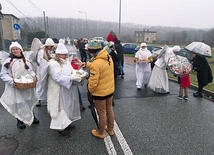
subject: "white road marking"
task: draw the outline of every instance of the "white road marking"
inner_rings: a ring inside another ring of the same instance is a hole
[[[105,132],[105,136],[104,140],[107,150],[108,154],[111,155],[117,155],[117,153],[114,147],[114,143],[113,145],[111,138],[108,134],[108,133]]]
[[[125,155],[133,155],[133,154],[129,146],[124,137],[117,124],[115,120],[114,122],[114,129],[115,135],[116,135],[119,142]]]
[[[120,145],[124,153],[124,155],[133,155],[133,154],[129,146],[124,137],[117,124],[115,120],[114,123],[114,131]],[[117,153],[114,147],[114,145],[112,141],[110,136],[105,132],[105,136],[104,141],[109,155],[117,155]]]

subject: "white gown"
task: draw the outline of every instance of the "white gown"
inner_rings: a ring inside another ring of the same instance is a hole
[[[166,66],[169,58],[174,55],[173,51],[172,50],[168,48],[166,52],[163,54],[162,54],[160,58],[158,58],[152,71],[151,76],[149,81],[148,86],[149,87],[153,90],[158,93],[167,93],[169,92],[168,75],[166,70]]]
[[[50,128],[53,129],[62,130],[64,129],[73,122],[77,120],[81,119],[80,111],[78,94],[77,90],[77,86],[73,85],[71,79],[71,75],[73,71],[73,69],[70,63],[64,60],[63,59],[63,63],[61,66],[57,61],[53,60],[49,60],[49,74],[50,74],[48,82],[48,110],[50,114],[52,119],[51,120]]]
[[[137,78],[136,84],[137,88],[141,88],[142,86],[142,84],[148,84],[151,73],[151,67],[150,63],[140,62],[136,62],[136,80]],[[148,50],[147,49],[143,49],[141,48],[140,50],[136,52],[135,57],[139,60],[149,60],[147,59],[151,56],[151,52]]]
[[[41,67],[43,66],[37,65],[37,74],[38,80],[37,84],[36,89],[38,96],[39,100],[47,100],[47,88],[44,88],[41,83]],[[37,61],[39,65],[41,61],[41,59],[45,59],[43,58],[44,56],[44,49],[40,49],[38,52]]]
[[[25,69],[24,67],[24,63],[22,59],[15,59],[14,57],[13,61],[10,66],[11,68],[7,69],[4,65],[6,63],[10,62],[10,58],[7,58],[2,66],[2,67],[0,75],[1,79],[5,82],[5,88],[4,92],[1,97],[0,101],[6,110],[21,121],[28,125],[32,124],[34,118],[33,113],[33,109],[37,102],[38,102],[38,98],[34,88],[23,90],[19,90],[13,87],[13,81],[12,74],[14,78],[20,77],[20,75],[24,75],[28,74],[32,76],[35,76],[34,68],[33,67],[29,61],[25,61],[29,67],[29,69]]]

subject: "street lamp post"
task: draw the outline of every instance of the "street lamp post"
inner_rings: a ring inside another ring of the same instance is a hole
[[[2,50],[6,51],[4,39],[3,33],[2,24],[1,20],[3,19],[3,15],[1,11],[2,9],[1,2],[0,5],[0,32],[1,42],[1,46]]]
[[[81,13],[85,14],[86,18],[86,23],[85,26],[86,24],[85,30],[86,36],[88,39],[87,30],[87,13],[82,11],[79,11],[79,13]]]
[[[120,40],[120,36],[121,24],[121,0],[119,0],[119,33],[118,36]]]

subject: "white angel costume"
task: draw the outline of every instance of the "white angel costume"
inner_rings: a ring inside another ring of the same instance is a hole
[[[50,75],[48,79],[48,111],[50,114],[52,119],[51,121],[50,128],[53,129],[62,130],[64,129],[73,122],[77,120],[81,119],[80,112],[79,100],[78,97],[77,86],[71,84],[74,82],[72,81],[71,76],[73,72],[73,69],[71,65],[68,61],[61,59],[63,61],[61,65],[56,61],[52,59],[52,60],[49,61],[49,75]]]
[[[141,88],[142,86],[142,84],[148,84],[151,73],[151,66],[149,62],[141,62],[144,61],[149,60],[149,57],[151,57],[151,52],[145,48],[146,49],[140,48],[140,50],[136,52],[135,57],[137,59],[136,66],[136,77],[137,79],[136,84],[137,88]]]
[[[38,98],[34,88],[32,88],[24,90],[18,90],[17,88],[13,87],[13,79],[19,79],[25,75],[25,79],[31,77],[35,77],[35,71],[32,64],[27,60],[26,59],[26,63],[29,67],[29,69],[25,69],[25,65],[22,59],[13,58],[13,60],[11,64],[9,69],[8,69],[3,65],[9,62],[11,58],[7,58],[3,63],[0,75],[1,79],[5,82],[5,88],[4,92],[1,97],[0,101],[4,108],[15,117],[21,121],[28,125],[31,125],[34,119],[33,110],[34,107],[38,101]]]
[[[39,100],[47,100],[47,88],[42,87],[41,82],[41,77],[42,79],[41,74],[41,69],[42,65],[40,65],[41,61],[41,60],[45,59],[42,57],[44,57],[44,49],[40,49],[37,56],[37,64],[38,62],[37,69],[37,74],[38,80],[37,84],[36,89],[38,96]],[[44,60],[44,62],[45,61],[47,60]]]
[[[48,62],[49,60],[49,59],[46,53],[45,52],[45,46],[55,45],[54,44],[54,42],[52,40],[48,40],[49,38],[46,40],[46,44],[48,45],[46,45],[38,51],[36,59],[37,63],[37,74],[38,80],[37,84],[36,89],[38,96],[39,100],[44,101],[48,100],[47,99],[47,87],[43,87],[43,85],[41,84],[42,78],[42,74],[41,76],[42,68],[45,66],[40,65],[41,61],[43,60]],[[53,59],[54,56],[53,51],[48,51],[48,52]],[[51,44],[49,45],[47,44],[47,40],[48,42],[50,41]]]
[[[155,63],[155,65],[152,71],[148,86],[149,87],[153,90],[158,93],[169,93],[168,75],[166,70],[166,66],[168,61],[170,57],[174,56],[174,54],[172,50],[167,46],[165,45],[160,53],[159,57]]]

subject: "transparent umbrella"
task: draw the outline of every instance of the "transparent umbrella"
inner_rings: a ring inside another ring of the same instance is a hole
[[[211,50],[210,46],[209,46],[206,44],[202,42],[192,42],[192,43],[185,47],[185,49],[186,49],[193,53],[197,55],[200,55],[206,57],[212,57]]]
[[[182,77],[187,75],[191,73],[192,69],[192,65],[187,58],[180,56],[177,55],[170,57],[168,61],[167,66],[168,70],[175,76],[177,76]]]

